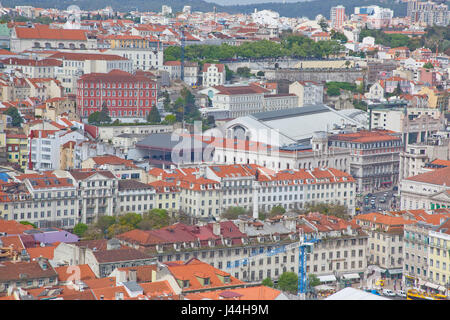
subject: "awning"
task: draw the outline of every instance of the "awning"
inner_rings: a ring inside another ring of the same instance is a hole
[[[326,275],[324,276],[318,276],[318,277],[321,283],[322,282],[331,282],[336,281],[336,277],[333,275]]]
[[[352,274],[344,274],[343,277],[344,279],[349,280],[356,279],[360,279],[360,276],[359,275],[355,273],[350,273]]]
[[[335,288],[328,285],[319,285],[314,287],[314,289],[317,291],[328,291],[335,290]]]
[[[438,289],[439,291],[444,292],[446,291],[446,288],[443,286],[439,286]]]
[[[425,286],[432,288],[437,290],[439,287],[439,285],[429,282],[425,282]]]
[[[387,271],[389,271],[389,274],[393,275],[394,274],[401,274],[403,271],[403,269],[392,269]]]

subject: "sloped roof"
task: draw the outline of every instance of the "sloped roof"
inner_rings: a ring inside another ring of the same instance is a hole
[[[64,29],[52,29],[46,25],[36,25],[32,28],[15,27],[16,36],[20,39],[40,39],[62,40],[66,40],[87,41],[86,30]]]

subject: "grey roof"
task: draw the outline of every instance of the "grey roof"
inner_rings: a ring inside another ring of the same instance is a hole
[[[126,190],[145,189],[152,189],[154,188],[149,185],[132,179],[126,179],[122,180],[119,180],[118,183],[118,187],[119,191],[122,190]]]
[[[123,285],[128,288],[129,291],[134,292],[142,292],[143,290],[143,288],[135,281],[127,281],[129,282],[124,282]]]
[[[172,150],[173,148],[181,143],[189,147],[192,146],[196,146],[201,142],[197,141],[194,145],[193,138],[183,137],[177,135],[173,133],[155,133],[149,135],[142,140],[136,143],[136,147],[145,148],[152,148],[157,149]],[[208,144],[202,142],[202,148],[205,148]]]
[[[135,249],[116,249],[114,250],[94,251],[93,254],[99,263],[107,263],[124,261],[128,261],[148,259],[152,257],[139,251]]]
[[[287,109],[272,111],[256,113],[250,115],[258,120],[265,121],[290,117],[302,115],[308,115],[317,113],[328,112],[329,108],[324,105],[312,105],[310,106],[298,107]]]
[[[277,233],[282,234],[286,234],[290,232],[290,230],[285,227],[284,227],[283,223],[279,222],[271,223],[263,221],[260,221],[263,223],[263,227],[260,229],[256,229],[253,225],[249,224],[246,224],[244,233],[248,236],[268,235]]]

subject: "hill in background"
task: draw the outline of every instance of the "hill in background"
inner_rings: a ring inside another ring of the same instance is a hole
[[[83,10],[92,10],[101,9],[110,6],[115,10],[125,12],[134,10],[160,12],[162,5],[166,5],[171,6],[174,12],[180,12],[185,5],[190,5],[193,11],[197,11],[208,12],[213,11],[214,5],[218,12],[239,13],[252,13],[256,7],[257,10],[270,10],[277,11],[281,16],[290,17],[306,17],[313,19],[319,14],[329,18],[330,8],[340,4],[345,6],[347,14],[354,12],[354,7],[359,6],[376,5],[393,9],[395,16],[406,16],[406,3],[397,3],[393,1],[365,0],[315,0],[308,2],[284,3],[267,3],[244,5],[239,5],[223,6],[201,0],[128,0],[126,1],[120,0],[19,0],[3,0],[2,3],[4,7],[13,7],[21,5],[29,5],[41,8],[50,8],[65,9],[71,5],[77,5]]]

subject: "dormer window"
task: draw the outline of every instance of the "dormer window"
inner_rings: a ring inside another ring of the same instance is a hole
[[[183,288],[188,288],[189,286],[189,280],[184,280],[182,281],[183,285]]]

